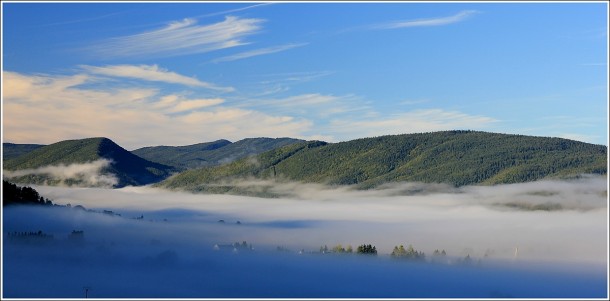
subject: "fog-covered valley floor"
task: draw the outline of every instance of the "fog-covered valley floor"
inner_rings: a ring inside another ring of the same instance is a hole
[[[33,186],[44,196],[65,207],[4,207],[3,215],[3,298],[84,298],[86,293],[89,298],[216,298],[220,297],[349,298],[368,297],[385,298],[478,298],[501,297],[532,298],[603,298],[607,296],[607,177],[587,177],[570,181],[543,181],[521,184],[455,188],[447,186],[410,183],[385,186],[375,190],[362,191],[308,184],[276,184],[273,189],[290,197],[272,199],[226,195],[208,195],[173,192],[147,187],[108,189]],[[417,262],[390,257],[393,248],[400,245],[409,246],[425,254],[425,260]],[[374,244],[378,256],[355,255],[357,245]],[[353,253],[333,253],[332,248],[353,246]],[[435,250],[446,250],[446,256],[433,256]],[[330,252],[320,253],[322,246],[327,246]]]

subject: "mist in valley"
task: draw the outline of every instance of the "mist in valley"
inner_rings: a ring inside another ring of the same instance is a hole
[[[308,297],[480,298],[497,297],[537,298],[607,297],[607,177],[584,176],[573,180],[542,181],[509,185],[456,187],[437,184],[408,183],[390,184],[371,190],[357,190],[350,187],[331,187],[315,184],[260,182],[241,183],[245,185],[265,185],[285,198],[263,198],[228,195],[193,194],[148,187],[126,187],[120,189],[32,186],[42,195],[65,207],[6,207],[3,211],[3,276],[4,297],[61,298],[83,298],[86,291],[90,298],[127,298]],[[393,258],[389,254],[399,245],[410,246],[425,254],[425,260],[415,261]],[[356,247],[369,243],[377,248],[378,256],[356,255]],[[39,232],[52,238],[15,239],[10,233]],[[330,250],[338,246],[353,248],[353,253],[319,252],[325,246]],[[447,256],[434,256],[434,250],[444,250]]]
[[[3,177],[9,178],[15,178],[27,176],[40,178],[44,184],[53,183],[59,186],[73,186],[96,187],[112,188],[113,186],[117,185],[119,181],[115,175],[107,172],[103,174],[103,170],[111,166],[114,161],[107,159],[99,159],[86,163],[81,163],[50,165],[37,168],[14,170],[3,170]]]

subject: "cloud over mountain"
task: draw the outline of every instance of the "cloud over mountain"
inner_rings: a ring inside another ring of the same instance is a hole
[[[65,165],[62,164],[46,166],[30,169],[24,169],[12,171],[7,169],[3,171],[4,176],[10,178],[16,177],[16,178],[34,175],[38,175],[48,177],[48,181],[56,182],[60,185],[67,185],[67,181],[76,182],[84,186],[94,186],[111,187],[118,184],[118,180],[116,176],[112,174],[101,174],[102,170],[109,167],[112,161],[107,159],[100,159],[95,161],[80,164],[76,163]]]

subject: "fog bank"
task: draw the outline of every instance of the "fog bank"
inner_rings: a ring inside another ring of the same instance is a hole
[[[12,171],[8,170],[3,170],[3,176],[7,178],[20,177],[31,175],[35,175],[48,177],[48,181],[56,183],[61,186],[71,186],[76,183],[79,186],[87,187],[91,186],[111,188],[118,183],[118,179],[113,174],[105,173],[101,171],[111,165],[112,161],[107,159],[99,159],[97,160],[80,164],[75,163],[67,165],[62,164],[45,166],[32,169],[25,169]]]
[[[472,186],[446,191],[433,184],[433,192],[426,191],[427,186],[423,184],[411,184],[395,185],[378,190],[360,191],[344,188],[334,189],[317,185],[304,185],[290,184],[290,190],[302,197],[297,199],[278,198],[271,199],[225,195],[208,195],[173,192],[147,187],[128,187],[114,190],[91,188],[34,187],[59,204],[81,204],[88,208],[109,209],[134,215],[142,213],[162,219],[172,217],[168,210],[177,208],[206,216],[203,221],[216,222],[220,219],[232,222],[240,221],[247,229],[247,238],[266,245],[288,245],[294,248],[312,248],[321,245],[375,243],[379,250],[390,253],[394,245],[411,244],[427,252],[442,248],[456,255],[480,255],[492,253],[497,257],[512,258],[516,247],[520,249],[518,255],[522,258],[606,262],[606,241],[606,178],[595,177],[569,181],[547,181],[519,184],[491,186]],[[556,204],[560,206],[536,210],[535,204]],[[417,192],[404,195],[404,191],[413,191],[414,185],[418,185]],[[531,206],[508,206],[504,204],[528,204]],[[286,184],[280,184],[278,189],[285,189]],[[274,227],[268,225],[283,225]]]
[[[148,187],[128,187],[116,189],[34,186],[38,191],[58,204],[81,205],[95,212],[63,207],[40,208],[18,207],[4,209],[3,215],[4,240],[8,231],[43,231],[54,236],[53,242],[41,248],[31,244],[9,244],[3,247],[6,296],[39,297],[81,297],[83,285],[93,287],[90,297],[175,297],[324,297],[469,298],[507,297],[536,298],[605,297],[607,292],[607,198],[605,178],[593,177],[569,181],[545,181],[521,184],[462,188],[414,183],[397,184],[366,191],[289,183],[278,184],[273,189],[291,191],[294,197],[269,199],[228,195],[209,195],[174,192]],[[326,245],[329,249],[339,244],[355,248],[362,243],[376,245],[378,256],[319,254],[320,247]],[[412,246],[426,255],[426,263],[392,259],[389,255],[396,245]],[[255,251],[215,251],[213,246],[245,242]],[[69,238],[72,230],[83,230],[84,244],[74,246]],[[447,256],[439,259],[431,255],[435,249],[446,251]],[[559,204],[555,206],[535,207],[540,204]]]

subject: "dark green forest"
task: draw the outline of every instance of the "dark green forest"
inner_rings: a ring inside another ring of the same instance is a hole
[[[21,187],[7,181],[3,180],[2,195],[2,205],[4,206],[20,204],[31,205],[53,205],[52,201],[47,198],[42,197],[36,190],[30,187]]]
[[[249,194],[243,187],[236,187],[232,182],[248,179],[287,181],[295,181],[333,185],[353,185],[361,189],[373,188],[385,183],[411,181],[430,183],[446,183],[457,187],[465,185],[486,185],[525,182],[551,178],[573,178],[585,174],[607,175],[607,147],[559,138],[540,137],[471,131],[444,131],[440,132],[385,136],[359,139],[337,143],[328,143],[320,141],[310,141],[286,146],[220,166],[203,168],[185,171],[158,184],[162,187],[203,192]],[[264,195],[265,191],[259,187],[255,194]]]

